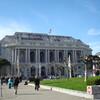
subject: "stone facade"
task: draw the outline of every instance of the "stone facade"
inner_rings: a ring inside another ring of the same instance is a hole
[[[67,36],[58,36],[45,34],[35,33],[16,32],[14,35],[10,36],[5,36],[0,42],[0,57],[6,58],[6,59],[10,61],[12,65],[9,72],[11,72],[6,74],[17,75],[19,71],[19,73],[23,76],[21,77],[30,77],[36,75],[46,76],[50,75],[54,75],[55,71],[52,62],[55,62],[56,69],[56,73],[59,77],[60,74],[64,76],[68,75],[66,74],[67,70],[65,66],[64,67],[63,59],[68,59],[69,54],[70,55],[71,65],[72,72],[71,73],[72,75],[83,74],[84,74],[84,64],[83,64],[77,61],[80,57],[81,56],[90,55],[92,52],[88,45],[87,45],[80,40]]]

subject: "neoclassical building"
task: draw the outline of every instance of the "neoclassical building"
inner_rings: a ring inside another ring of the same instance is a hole
[[[63,75],[67,75],[66,71],[67,69],[64,65],[63,60],[65,59],[67,60],[70,54],[71,70],[72,70],[71,74],[73,75],[80,74],[84,74],[84,64],[81,63],[77,60],[81,57],[80,56],[90,55],[92,52],[91,48],[86,44],[82,42],[82,41],[78,39],[74,39],[73,37],[65,36],[61,36],[45,34],[35,33],[20,32],[16,32],[14,35],[8,36],[8,35],[3,38],[0,42],[0,57],[6,58],[9,62],[10,61],[12,66],[6,69],[10,69],[5,72],[8,75],[17,75],[18,73],[19,72],[22,77],[30,77],[36,75],[46,76],[55,74],[55,67],[56,69],[56,74],[59,75],[59,74]],[[53,66],[52,62],[54,62],[56,67]]]

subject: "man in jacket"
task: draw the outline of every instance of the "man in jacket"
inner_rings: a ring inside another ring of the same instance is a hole
[[[14,87],[16,96],[17,94],[19,81],[19,78],[17,76],[14,81]]]

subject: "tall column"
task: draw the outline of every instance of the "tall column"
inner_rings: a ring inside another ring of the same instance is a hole
[[[48,50],[48,63],[50,63],[50,50]]]
[[[48,48],[47,50],[47,64],[48,62]]]
[[[58,64],[59,62],[59,49],[58,51]]]
[[[17,63],[17,75],[20,76],[20,72],[19,59],[19,47],[17,50],[16,61],[17,59],[16,63],[17,61],[16,65]]]
[[[27,49],[27,62],[29,62],[29,49]]]
[[[54,51],[54,61],[57,62],[57,58],[56,55],[57,57],[56,50],[54,50]]]
[[[47,63],[47,48],[45,51],[45,63]]]
[[[57,50],[55,50],[55,62],[57,62]]]
[[[14,48],[12,48],[12,65],[11,70],[11,74],[14,75],[14,64],[15,59],[14,55],[15,57],[14,52]]]
[[[30,49],[28,49],[28,62],[30,62]]]
[[[82,58],[84,56],[83,51],[82,49],[81,54]]]
[[[27,62],[27,48],[25,51],[25,62]]]
[[[15,47],[15,64],[17,61],[17,49]]]
[[[74,56],[74,50],[72,50],[72,62],[74,65],[74,59],[75,61]]]
[[[68,50],[66,50],[66,56],[65,56],[67,60],[68,58]]]
[[[76,53],[74,49],[74,64],[76,63],[76,54],[75,53]]]
[[[75,51],[75,63],[77,63],[77,59],[76,50]]]
[[[56,54],[57,52],[57,58],[56,56],[57,62],[58,64],[59,62],[59,50],[57,50]]]
[[[16,53],[16,48],[14,48],[14,63],[15,63],[13,67],[13,72],[15,76],[16,73],[16,64],[17,60]]]
[[[12,64],[14,61],[14,49],[12,47]]]
[[[40,49],[38,49],[38,63],[40,63]]]
[[[63,60],[66,56],[66,50],[64,50],[64,53]]]
[[[36,61],[35,59],[36,63],[38,62],[38,58],[37,57],[38,57],[37,53],[38,55],[37,51],[38,52],[36,48],[36,56],[35,55],[36,59],[35,57]]]
[[[38,67],[39,69],[38,64],[35,69],[36,69],[36,75],[40,74],[39,73],[38,70],[39,72]]]

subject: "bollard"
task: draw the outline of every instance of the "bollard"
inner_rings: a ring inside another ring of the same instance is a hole
[[[1,98],[2,96],[2,82],[0,78],[1,88],[0,86],[1,90],[0,88],[1,92]]]
[[[52,90],[52,87],[49,89]]]
[[[1,85],[1,98],[2,96],[2,81],[0,79],[1,83],[0,81]]]

